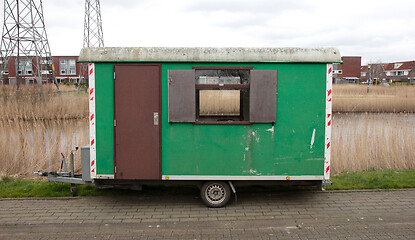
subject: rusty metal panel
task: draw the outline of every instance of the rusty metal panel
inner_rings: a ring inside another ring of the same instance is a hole
[[[272,123],[276,122],[276,100],[277,78],[277,70],[251,70],[250,89],[250,122],[267,123],[272,122]]]
[[[168,78],[169,86],[168,86],[169,114],[169,122],[195,122],[196,107],[195,104],[195,70],[170,70],[168,73],[169,77]]]
[[[160,115],[161,117],[160,84],[160,65],[114,65],[114,117],[115,147],[115,179],[150,179],[152,180],[161,179],[161,147],[160,143],[161,125]]]

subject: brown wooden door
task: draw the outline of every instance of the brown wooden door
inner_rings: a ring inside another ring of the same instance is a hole
[[[114,65],[114,117],[115,121],[114,125],[115,139],[115,179],[161,179],[161,147],[160,143],[161,123],[160,84],[161,80],[160,73],[161,70],[160,65],[120,65]]]

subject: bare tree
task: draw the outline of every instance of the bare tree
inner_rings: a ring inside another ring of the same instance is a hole
[[[384,69],[384,65],[380,62],[376,62],[378,63],[369,63],[368,66],[370,65],[369,72],[371,80],[373,80],[373,84],[377,84],[381,82],[384,79],[386,79],[386,74]],[[370,80],[369,78],[368,81]]]

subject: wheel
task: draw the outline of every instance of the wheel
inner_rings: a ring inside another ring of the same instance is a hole
[[[75,196],[73,197],[77,196],[76,184],[75,186],[75,184],[71,184],[71,188],[70,189],[72,196]]]
[[[224,206],[227,204],[231,197],[231,191],[230,187],[227,182],[219,181],[210,181],[205,183],[204,183],[201,189],[201,196],[202,200],[206,206],[214,208],[219,208]]]

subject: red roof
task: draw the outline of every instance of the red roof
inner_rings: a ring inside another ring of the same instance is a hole
[[[413,65],[415,65],[415,61],[408,61],[404,62],[400,62],[390,63],[384,64],[384,67],[385,71],[398,70],[408,70],[412,69]]]
[[[415,65],[415,61],[404,61],[406,62],[402,62],[386,63],[382,64],[384,69],[384,71],[403,70],[411,70],[414,65]],[[366,65],[362,66],[361,65],[360,71],[363,72],[367,72],[368,70],[368,66]]]

